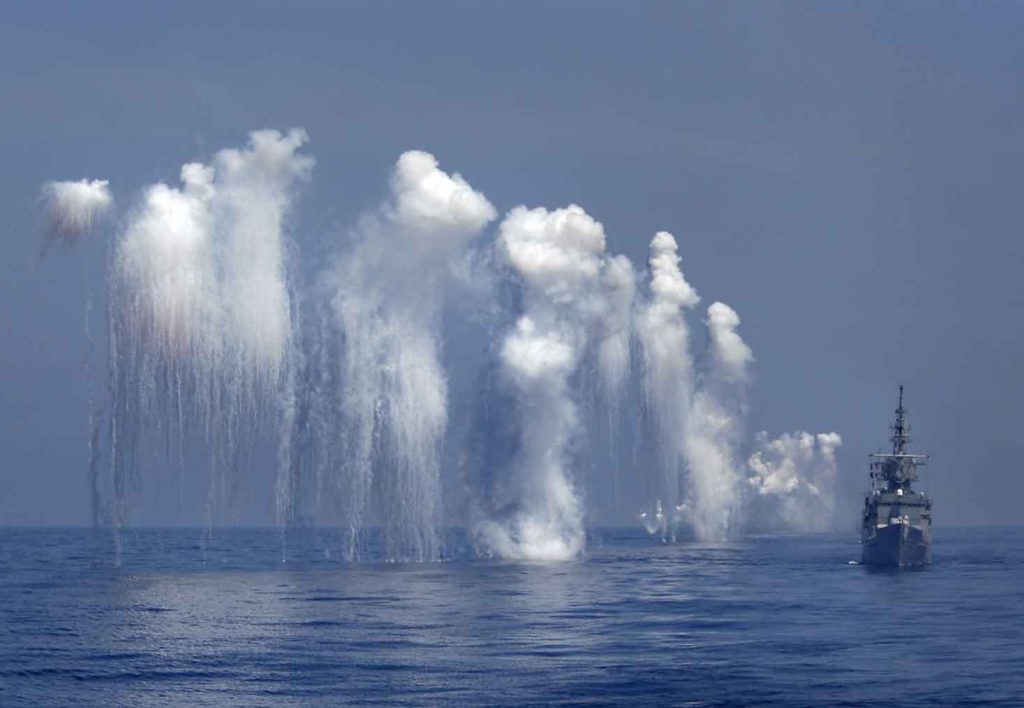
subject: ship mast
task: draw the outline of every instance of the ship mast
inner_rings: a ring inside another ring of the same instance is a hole
[[[893,447],[891,454],[872,454],[872,482],[878,481],[884,484],[883,488],[891,491],[910,489],[911,483],[918,478],[917,467],[926,464],[927,455],[908,453],[911,427],[907,419],[907,412],[903,404],[903,385],[899,386],[899,401],[895,421],[892,426],[893,434],[891,438]]]
[[[906,454],[910,439],[910,427],[906,417],[906,410],[903,405],[903,398],[904,388],[902,384],[899,387],[899,402],[898,407],[895,412],[896,418],[893,428],[893,435],[891,439],[893,446],[893,455],[901,455]]]

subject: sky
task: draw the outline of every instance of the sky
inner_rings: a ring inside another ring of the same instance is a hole
[[[104,260],[117,219],[69,250],[56,250],[39,262],[39,186],[50,179],[108,178],[120,209],[129,209],[148,183],[176,180],[180,165],[244,143],[251,129],[304,127],[317,163],[291,228],[303,273],[313,274],[360,213],[382,200],[397,155],[413,147],[433,152],[446,170],[459,171],[503,213],[519,204],[559,207],[576,202],[604,224],[611,249],[643,265],[652,234],[667,229],[677,236],[687,278],[709,302],[721,298],[741,314],[741,333],[756,355],[747,428],[776,434],[797,429],[840,432],[840,512],[855,526],[869,453],[885,446],[898,384],[905,384],[915,446],[933,456],[924,486],[934,499],[936,525],[1024,524],[1024,447],[1019,430],[1024,410],[1024,252],[1019,195],[1024,164],[1024,5],[1017,3],[298,2],[32,3],[6,2],[0,24],[0,213],[4,213],[0,257],[0,525],[80,525],[90,520],[86,475],[89,399],[100,392]],[[259,523],[266,496],[253,493],[247,518]]]

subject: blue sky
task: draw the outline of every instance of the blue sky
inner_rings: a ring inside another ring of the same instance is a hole
[[[56,252],[35,268],[38,185],[49,179],[107,178],[122,209],[154,180],[175,181],[180,164],[241,143],[252,128],[304,126],[318,164],[293,226],[303,271],[313,273],[345,227],[382,197],[396,156],[410,147],[432,151],[446,170],[458,170],[502,212],[518,204],[558,207],[575,201],[604,223],[612,249],[642,264],[651,234],[665,228],[678,236],[686,275],[708,302],[719,298],[737,309],[756,361],[749,430],[837,430],[845,439],[840,454],[845,512],[854,516],[869,452],[884,444],[898,382],[906,384],[917,446],[934,455],[930,481],[938,524],[1024,522],[1019,422],[1024,416],[1024,267],[1019,196],[1024,158],[1024,7],[1016,3],[327,3],[31,3],[11,2],[0,25],[0,203],[6,216],[0,263],[0,447],[0,524],[78,524],[89,522],[85,469],[89,386],[85,363],[102,368],[83,331],[87,300],[101,312],[104,245],[116,223],[72,252]]]

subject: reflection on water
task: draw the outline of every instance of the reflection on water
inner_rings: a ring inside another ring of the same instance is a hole
[[[474,560],[464,553],[436,564],[341,564],[328,559],[315,538],[291,544],[288,563],[280,563],[280,539],[273,531],[230,531],[216,536],[204,553],[197,530],[141,531],[126,539],[123,563],[117,568],[86,531],[0,531],[0,633],[0,703],[63,703],[71,698],[98,705],[214,704],[269,705],[308,703],[517,704],[579,701],[783,705],[835,703],[905,705],[981,700],[1009,705],[1024,692],[1019,668],[1024,662],[1017,596],[1024,574],[1021,530],[954,532],[936,540],[936,565],[924,573],[876,574],[846,562],[859,554],[855,539],[843,537],[766,537],[732,545],[660,544],[630,532],[602,531],[593,538],[586,557],[571,563],[506,563]],[[901,681],[880,680],[879,667]]]

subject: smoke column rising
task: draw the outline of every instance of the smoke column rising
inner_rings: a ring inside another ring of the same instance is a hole
[[[493,206],[457,174],[450,176],[440,170],[432,154],[412,150],[400,156],[391,180],[391,197],[374,212],[363,217],[354,230],[352,248],[323,279],[330,297],[331,327],[340,341],[335,406],[321,406],[321,410],[340,412],[337,436],[344,449],[322,456],[320,492],[333,500],[349,527],[345,555],[355,557],[357,545],[373,504],[384,531],[388,559],[436,560],[439,556],[440,494],[440,449],[446,429],[448,412],[447,385],[440,361],[440,319],[445,293],[472,240],[497,216]]]
[[[622,301],[630,288],[619,284],[629,274],[623,261],[606,257],[604,228],[577,205],[555,210],[516,208],[509,212],[500,226],[497,246],[500,259],[521,284],[521,312],[499,346],[498,359],[501,384],[508,390],[517,425],[518,445],[502,481],[487,490],[489,517],[477,524],[477,538],[485,551],[506,558],[539,559],[566,559],[576,556],[584,546],[583,508],[571,474],[571,444],[581,430],[571,382],[598,331],[609,331],[609,319],[622,318],[622,304],[610,306],[609,297]],[[622,357],[612,362],[613,380],[622,374]]]
[[[381,526],[386,559],[433,561],[441,556],[442,494],[441,463],[450,407],[441,331],[446,302],[459,293],[453,314],[481,319],[493,365],[479,390],[480,468],[463,475],[476,548],[484,554],[523,559],[567,559],[583,551],[587,460],[616,459],[620,426],[634,438],[633,474],[648,527],[668,540],[685,519],[701,541],[726,541],[743,528],[821,529],[831,521],[839,435],[794,433],[772,440],[760,432],[743,470],[741,455],[751,352],[738,333],[739,316],[718,301],[707,309],[708,349],[695,367],[686,316],[701,300],[683,275],[674,236],[661,231],[651,240],[649,291],[637,297],[637,275],[627,257],[607,255],[604,228],[577,205],[555,210],[515,208],[501,221],[493,249],[475,242],[497,214],[490,202],[457,174],[443,173],[432,154],[405,152],[394,167],[388,199],[357,221],[341,254],[320,275],[308,306],[314,326],[301,328],[287,236],[298,185],[309,178],[315,161],[303,151],[308,136],[297,130],[252,132],[245,148],[220,150],[209,163],[184,164],[178,185],[152,184],[128,213],[108,260],[108,416],[91,430],[90,474],[95,521],[122,527],[149,464],[175,462],[183,475],[187,450],[198,441],[210,469],[207,517],[211,525],[259,450],[277,444],[276,510],[283,528],[302,522],[308,490],[315,491],[313,519],[343,528],[343,557],[360,558],[369,527]],[[44,184],[49,239],[73,243],[114,204],[104,180]],[[635,426],[622,413],[640,388],[644,414]],[[620,479],[614,472],[612,506],[617,504]],[[641,367],[632,366],[634,336]],[[495,335],[493,320],[508,317]],[[586,437],[600,428],[604,441]]]
[[[294,339],[283,232],[297,183],[309,177],[314,159],[298,152],[308,139],[303,131],[254,131],[245,150],[221,150],[209,165],[190,163],[182,167],[180,188],[159,183],[147,189],[116,244],[110,274],[110,385],[112,410],[109,430],[114,525],[124,523],[132,478],[138,475],[141,449],[147,439],[182,444],[187,431],[197,429],[210,447],[212,473],[208,514],[212,514],[228,494],[227,481],[240,472],[258,431],[284,412],[280,407],[291,398],[282,392]]]
[[[680,466],[684,449],[684,437],[693,395],[693,366],[689,348],[689,331],[685,317],[685,310],[694,307],[701,299],[682,274],[676,239],[669,232],[658,232],[650,243],[650,298],[638,314],[637,335],[641,348],[643,367],[643,390],[650,438],[648,444],[652,451],[654,476],[649,480],[645,503],[645,514],[652,519],[661,511],[663,523],[659,524],[662,535],[674,535],[673,519],[681,502]]]
[[[745,388],[749,378],[748,366],[753,360],[752,352],[735,330],[741,321],[735,311],[723,303],[715,302],[708,308],[706,321],[709,335],[709,361],[694,399],[685,427],[685,451],[689,472],[687,483],[691,521],[697,538],[703,541],[724,541],[737,534],[741,520],[742,468],[737,456],[742,440],[742,425],[745,412]]]
[[[597,345],[597,361],[603,401],[613,419],[618,413],[631,370],[631,348],[636,279],[633,265],[627,257],[619,255],[608,258],[602,276],[602,283],[606,296],[607,309],[602,321],[602,327]]]

